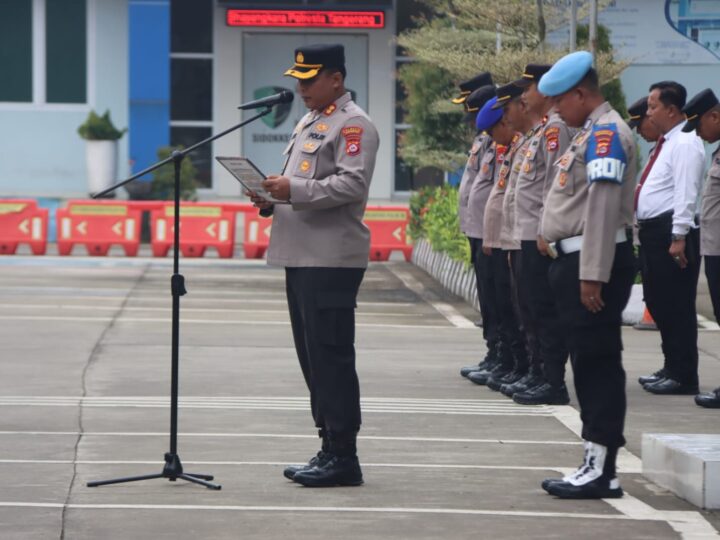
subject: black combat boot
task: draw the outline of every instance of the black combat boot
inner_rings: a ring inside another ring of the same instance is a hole
[[[304,465],[290,465],[284,469],[283,474],[288,480],[293,480],[295,474],[300,471],[312,469],[314,467],[325,463],[329,458],[329,441],[325,429],[321,429],[317,432],[322,441],[321,450]]]
[[[477,371],[482,371],[495,364],[497,360],[497,343],[489,343],[487,353],[484,359],[478,364],[466,366],[462,367],[460,371],[461,376],[466,377],[472,372]]]
[[[293,476],[293,481],[307,487],[360,486],[363,482],[363,477],[357,456],[356,443],[356,432],[348,433],[339,433],[329,432],[329,450],[327,454],[328,458],[322,463],[312,468],[299,471]]]

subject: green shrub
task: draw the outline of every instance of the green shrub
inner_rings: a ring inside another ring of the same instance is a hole
[[[157,169],[153,173],[153,178],[150,193],[150,199],[157,200],[172,200],[174,197],[174,163],[171,162]],[[181,191],[180,196],[182,200],[194,201],[197,200],[197,185],[195,180],[197,172],[189,156],[185,156],[182,162],[180,172],[180,183]],[[175,148],[167,146],[158,149],[157,156],[159,161],[166,159],[170,157]]]
[[[458,192],[456,188],[445,185],[434,188],[426,206],[427,210],[424,215],[422,225],[425,235],[433,250],[446,253],[451,259],[463,262],[469,267],[470,261],[470,251],[469,244],[465,236],[460,232],[458,212]]]
[[[418,240],[426,236],[423,226],[424,218],[428,210],[428,205],[435,189],[433,186],[424,186],[412,193],[410,200],[410,221],[408,227],[408,233],[411,239]]]
[[[88,140],[116,140],[121,138],[128,129],[119,130],[115,127],[110,118],[110,113],[108,109],[102,116],[97,115],[92,109],[84,123],[79,126],[77,131],[82,138]]]

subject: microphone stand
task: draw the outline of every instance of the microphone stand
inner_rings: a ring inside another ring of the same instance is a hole
[[[191,152],[272,112],[272,106],[268,106],[260,113],[220,133],[199,142],[185,149],[174,151],[171,156],[122,181],[99,193],[95,194],[92,198],[100,198],[114,191],[120,187],[170,162],[174,164],[174,215],[173,274],[171,278],[172,313],[171,386],[170,429],[170,449],[164,456],[165,465],[161,473],[88,482],[86,487],[91,487],[161,478],[166,478],[173,482],[179,479],[205,486],[210,489],[220,490],[222,485],[211,483],[213,475],[189,473],[184,472],[177,450],[178,390],[179,368],[179,339],[180,297],[187,293],[183,276],[179,272],[180,234],[180,172],[182,160]]]

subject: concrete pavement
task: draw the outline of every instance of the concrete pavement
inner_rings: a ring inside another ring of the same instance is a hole
[[[217,492],[183,482],[157,480],[87,489],[86,481],[161,472],[163,454],[168,450],[170,342],[169,259],[18,257],[0,258],[0,513],[1,539],[65,539],[326,538],[371,539],[506,538],[719,538],[720,513],[702,512],[640,476],[640,439],[643,432],[718,433],[719,412],[697,408],[689,397],[651,397],[634,382],[637,376],[659,367],[659,334],[624,330],[629,408],[627,427],[628,448],[620,457],[620,479],[628,495],[619,501],[559,501],[542,492],[538,482],[578,466],[582,451],[575,397],[570,407],[523,407],[458,377],[459,366],[481,358],[480,330],[463,323],[477,318],[471,307],[445,295],[423,272],[404,262],[372,264],[359,297],[357,340],[364,422],[358,446],[366,480],[364,487],[315,490],[293,485],[280,474],[285,464],[307,460],[317,449],[304,383],[296,363],[283,292],[283,274],[260,261],[182,260],[189,294],[182,299],[179,452],[187,471],[213,474],[224,489]],[[700,331],[702,389],[720,385],[720,331]]]

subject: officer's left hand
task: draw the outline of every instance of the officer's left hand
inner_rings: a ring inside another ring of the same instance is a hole
[[[290,182],[289,178],[282,176],[276,176],[272,175],[267,177],[267,179],[263,181],[262,186],[267,191],[276,199],[284,201],[288,201],[290,198]]]
[[[590,281],[580,280],[580,286],[581,302],[591,313],[599,313],[605,306],[601,296],[602,286],[602,282],[596,281]]]
[[[670,256],[672,256],[676,264],[682,269],[686,268],[688,264],[687,258],[685,254],[686,241],[685,239],[681,239],[672,241],[669,251]]]

